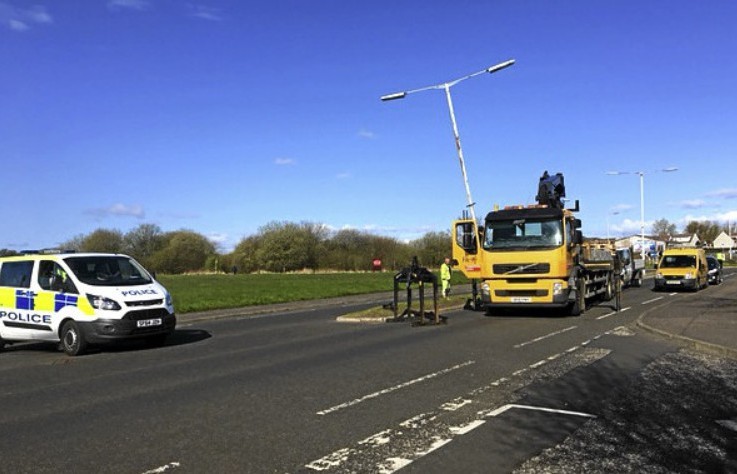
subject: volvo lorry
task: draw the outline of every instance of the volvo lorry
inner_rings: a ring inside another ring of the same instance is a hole
[[[551,176],[546,171],[539,180],[536,205],[515,205],[495,209],[488,213],[480,226],[471,218],[463,218],[454,222],[452,249],[454,260],[459,270],[473,282],[473,302],[475,307],[491,313],[498,308],[561,308],[573,315],[580,315],[593,300],[615,301],[615,308],[619,310],[621,285],[619,259],[608,241],[585,241],[581,231],[581,222],[574,214],[580,210],[578,200],[573,208],[564,207],[565,188],[563,175],[559,173]]]

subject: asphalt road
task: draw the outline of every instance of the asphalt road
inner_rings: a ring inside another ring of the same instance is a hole
[[[582,317],[553,317],[524,312],[491,317],[468,311],[450,312],[448,325],[413,327],[407,324],[355,324],[335,322],[335,317],[358,307],[335,307],[182,324],[164,348],[149,349],[134,344],[71,358],[44,344],[15,345],[0,353],[0,472],[112,472],[116,473],[285,472],[438,472],[731,472],[737,458],[737,361],[682,350],[676,343],[643,331],[633,323],[645,311],[686,311],[691,298],[709,298],[712,288],[696,293],[652,293],[647,287],[624,290],[624,311],[616,313],[607,305],[594,306]],[[737,291],[737,278],[728,278],[719,291]]]

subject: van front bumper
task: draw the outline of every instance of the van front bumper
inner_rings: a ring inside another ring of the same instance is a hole
[[[139,327],[139,321],[128,319],[99,319],[92,322],[78,322],[80,329],[83,333],[86,341],[93,344],[109,342],[118,340],[135,339],[141,339],[154,336],[168,335],[174,331],[176,324],[176,317],[173,313],[160,316],[152,319],[161,319],[161,324]]]
[[[675,289],[679,288],[690,289],[697,289],[697,279],[676,279],[654,278],[654,285],[655,289],[669,289],[667,288]]]

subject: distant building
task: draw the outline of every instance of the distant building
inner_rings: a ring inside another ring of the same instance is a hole
[[[714,240],[712,247],[719,250],[731,252],[737,245],[735,242],[734,237],[730,237],[726,232],[722,231]]]
[[[683,234],[673,235],[667,243],[667,247],[694,247],[703,245],[701,241],[696,233],[692,234]]]

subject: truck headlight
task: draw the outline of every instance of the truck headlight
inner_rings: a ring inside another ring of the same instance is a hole
[[[561,282],[554,282],[552,287],[553,293],[554,295],[558,295],[562,293],[563,291],[563,283]]]
[[[662,273],[658,272],[655,273],[655,278],[658,279],[662,279],[663,277]]]
[[[481,289],[482,293],[486,294],[490,294],[490,286],[487,284],[489,283],[485,283],[481,285]]]
[[[86,295],[90,303],[94,308],[102,310],[120,310],[121,306],[115,301],[111,299],[105,297],[89,294]]]
[[[692,273],[690,272],[688,272],[684,274],[684,279],[693,279],[694,277]]]

